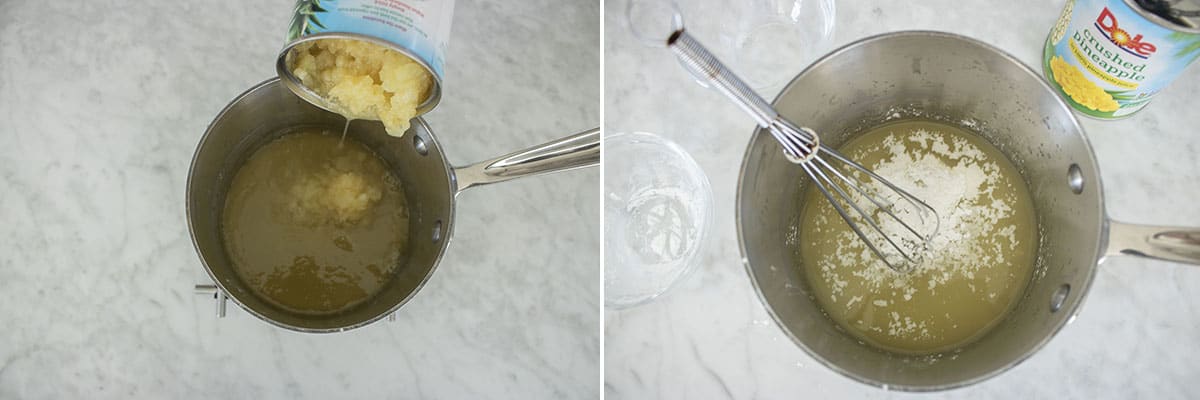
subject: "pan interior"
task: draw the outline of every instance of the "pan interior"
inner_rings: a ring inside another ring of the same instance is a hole
[[[298,98],[273,79],[248,92],[232,104],[214,121],[196,153],[188,186],[188,209],[193,238],[202,259],[214,279],[238,303],[257,316],[282,327],[303,331],[324,332],[353,328],[382,317],[401,305],[419,289],[432,271],[444,249],[452,218],[452,196],[450,176],[441,151],[425,123],[418,118],[404,137],[389,137],[377,121],[353,121],[347,134],[348,139],[360,142],[381,158],[403,190],[409,213],[408,244],[402,253],[390,279],[368,300],[335,313],[317,315],[290,311],[260,297],[234,270],[221,237],[221,219],[227,191],[238,169],[259,148],[283,135],[301,130],[316,129],[340,132],[346,124],[342,117],[319,109]]]
[[[840,153],[886,177],[936,210],[940,221],[934,234],[934,222],[905,212],[918,210],[905,202],[894,203],[901,218],[881,216],[870,219],[919,260],[908,265],[914,270],[902,274],[893,271],[875,258],[832,206],[841,203],[853,217],[858,214],[841,202],[831,204],[814,185],[808,184],[802,202],[805,205],[798,231],[797,250],[811,288],[828,316],[857,337],[874,346],[907,354],[929,354],[953,350],[972,342],[1007,313],[1023,293],[1030,279],[1038,242],[1031,198],[1020,175],[1006,157],[979,136],[954,126],[924,120],[906,120],[876,127],[857,135],[839,149]],[[928,236],[929,252],[922,251],[904,240],[915,240],[901,222]],[[857,198],[853,204],[869,214],[874,210],[874,203]],[[871,235],[873,226],[861,219],[856,226]],[[863,176],[856,187],[875,187]],[[839,186],[829,190],[840,200]],[[877,243],[887,249],[888,243]]]
[[[880,386],[908,390],[939,390],[979,381],[1009,367],[1034,352],[1070,318],[1090,284],[1101,241],[1103,215],[1097,171],[1091,151],[1071,114],[1037,75],[1003,53],[981,43],[953,35],[928,32],[908,32],[863,39],[820,60],[796,78],[779,96],[774,105],[788,118],[819,133],[823,142],[835,148],[857,133],[893,121],[909,119],[931,120],[961,127],[980,136],[1001,151],[1016,166],[1032,195],[1040,239],[1033,278],[1010,314],[983,337],[966,347],[935,355],[915,356],[881,351],[858,341],[830,320],[815,301],[794,245],[796,239],[804,241],[804,232],[797,231],[807,179],[802,170],[784,159],[781,148],[763,131],[756,132],[746,152],[739,190],[739,233],[749,272],[762,300],[781,327],[806,351],[832,368],[852,378]],[[1077,195],[1068,184],[1068,169],[1076,164],[1088,182]]]

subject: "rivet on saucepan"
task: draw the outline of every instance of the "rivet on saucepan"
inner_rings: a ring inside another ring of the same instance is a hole
[[[1070,284],[1063,284],[1052,294],[1050,302],[1050,311],[1055,312],[1059,311],[1065,303],[1070,291]]]
[[[413,146],[417,153],[423,156],[428,154],[428,148],[423,138],[422,140],[421,135],[413,134]]]
[[[442,228],[442,220],[437,220],[434,225],[433,230],[432,236],[432,240],[435,244],[440,241],[442,234],[441,232]]]
[[[1076,164],[1072,163],[1068,170],[1068,183],[1073,193],[1078,194],[1082,193],[1084,184],[1083,176],[1080,167]]]

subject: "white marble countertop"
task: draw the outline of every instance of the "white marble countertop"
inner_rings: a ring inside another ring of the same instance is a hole
[[[711,240],[696,271],[672,291],[654,303],[622,311],[606,311],[605,342],[605,392],[608,399],[761,399],[918,397],[912,394],[887,392],[854,382],[820,365],[783,334],[758,300],[740,261],[733,213],[738,169],[754,123],[719,94],[693,84],[667,51],[640,46],[618,22],[626,0],[609,0],[605,13],[606,132],[650,131],[676,141],[696,158],[711,180],[716,209]],[[1195,360],[1200,359],[1200,268],[1127,257],[1114,257],[1103,263],[1079,317],[1031,359],[998,377],[970,387],[928,396],[932,398],[1013,399],[1038,398],[1198,398],[1200,377]],[[1195,66],[1135,117],[1115,122],[1082,119],[1101,165],[1109,214],[1116,219],[1133,222],[1200,226],[1200,209],[1194,205],[1200,194],[1200,118],[1193,95],[1200,92],[1200,67]],[[913,29],[943,30],[975,37],[1004,49],[1030,65],[1038,65],[1043,42],[1064,1],[965,2],[937,0],[917,2],[839,1],[833,48],[876,33]],[[681,0],[687,20],[702,21],[723,15],[722,2],[713,0]],[[717,43],[718,32],[693,32],[702,41]]]
[[[184,187],[191,156],[208,123],[235,95],[274,75],[275,55],[282,45],[292,6],[291,0],[229,2],[4,2],[0,14],[0,326],[0,398],[287,398],[596,398],[600,392],[599,171],[593,168],[474,189],[460,196],[456,234],[439,268],[426,287],[398,313],[398,319],[339,334],[313,335],[280,330],[231,305],[227,319],[215,319],[213,300],[193,294],[193,285],[208,281],[188,236],[184,211]],[[599,122],[599,3],[589,0],[457,0],[442,104],[427,117],[453,163],[472,162],[597,126]]]

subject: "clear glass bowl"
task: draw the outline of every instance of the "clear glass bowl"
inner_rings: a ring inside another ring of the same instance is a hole
[[[651,133],[619,133],[605,137],[603,144],[604,163],[605,306],[611,308],[623,308],[646,303],[665,293],[693,269],[710,227],[712,216],[712,192],[705,174],[692,158],[676,144]]]
[[[798,74],[819,55],[826,51],[832,39],[835,23],[836,9],[834,0],[747,0],[742,7],[731,7],[729,18],[731,23],[722,25],[728,29],[723,35],[725,43],[732,48],[733,64],[731,68],[753,88],[761,93],[777,91],[790,79]]]
[[[685,20],[695,24],[694,36],[702,37],[709,33],[718,33],[721,46],[709,49],[749,85],[763,96],[769,97],[831,46],[836,18],[836,0],[745,0],[726,7],[701,6],[696,0],[626,0],[621,22],[643,46],[664,47],[667,39],[673,31],[685,27]],[[705,79],[696,79],[703,87]]]

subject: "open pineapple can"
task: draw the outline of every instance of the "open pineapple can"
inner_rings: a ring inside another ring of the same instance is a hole
[[[1194,0],[1175,2],[1132,0],[1068,0],[1058,20],[1047,38],[1043,51],[1043,70],[1048,82],[1066,102],[1082,115],[1104,120],[1125,118],[1142,109],[1200,56],[1200,17],[1174,10],[1157,10],[1157,15],[1142,4],[1171,4],[1194,8],[1200,5],[1200,1]]]
[[[286,44],[277,57],[276,70],[283,84],[295,94],[315,106],[354,119],[381,120],[390,135],[401,136],[408,129],[410,120],[433,109],[441,100],[446,44],[449,37],[454,0],[428,1],[393,0],[386,1],[342,0],[298,0],[294,9]]]

